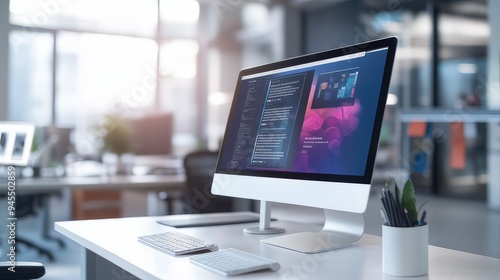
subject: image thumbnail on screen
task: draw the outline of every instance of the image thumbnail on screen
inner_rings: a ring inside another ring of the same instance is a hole
[[[350,69],[346,69],[339,71],[324,73],[319,76],[316,87],[317,91],[315,94],[312,105],[312,109],[328,108],[346,106],[353,106],[355,99],[355,93],[356,84],[359,72],[359,68],[352,68]]]

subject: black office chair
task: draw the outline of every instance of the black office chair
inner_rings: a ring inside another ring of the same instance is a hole
[[[186,185],[184,193],[183,206],[184,213],[204,213],[227,212],[233,211],[233,205],[235,200],[231,198],[219,196],[214,196],[211,192],[211,186],[218,156],[218,152],[208,151],[197,151],[189,154],[184,158],[184,167],[186,175]]]
[[[18,219],[31,215],[36,215],[36,209],[41,206],[41,199],[47,199],[38,195],[17,195],[16,198],[16,203],[17,207],[16,211],[16,215]],[[24,238],[18,234],[16,237],[16,242],[19,244],[23,244],[30,248],[37,250],[41,255],[45,255],[50,261],[54,261],[54,256],[49,250],[45,249],[31,241]]]
[[[8,262],[0,262],[0,279],[5,280],[26,280],[37,279],[45,275],[46,270],[42,263],[34,262],[16,262],[15,267],[14,267]]]

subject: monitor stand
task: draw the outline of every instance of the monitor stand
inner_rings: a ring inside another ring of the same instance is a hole
[[[267,201],[261,200],[260,203],[260,212],[259,227],[253,227],[244,229],[244,233],[249,234],[263,235],[272,234],[277,234],[285,232],[285,228],[276,228],[270,227],[270,223],[271,217],[270,219],[271,206],[269,202]]]
[[[305,253],[317,253],[331,250],[350,246],[362,237],[364,230],[364,222],[362,214],[356,213],[338,211],[325,209],[325,223],[322,230],[318,232],[302,232],[280,236],[262,240],[261,242],[272,245],[300,252]]]

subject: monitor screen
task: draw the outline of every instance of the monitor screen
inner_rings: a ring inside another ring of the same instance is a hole
[[[369,158],[369,151],[372,144],[377,144],[378,139],[371,138],[381,92],[372,89],[380,88],[384,71],[375,65],[384,65],[387,55],[387,48],[367,52],[363,52],[342,56],[337,59],[327,59],[296,67],[283,68],[278,71],[268,71],[242,76],[239,85],[219,164],[219,170],[228,169],[241,169],[243,174],[258,175],[266,171],[292,178],[306,178],[324,180],[328,177],[333,180],[346,181],[368,182],[371,169],[367,167],[374,158]]]
[[[268,201],[316,207],[325,209],[325,224],[323,230],[316,233],[304,232],[260,240],[264,243],[303,252],[312,253],[348,246],[360,239],[365,228],[361,213],[365,211],[370,191],[370,186],[395,53],[397,39],[392,37],[300,57],[242,70],[239,75],[234,98],[211,189],[213,194],[261,200],[260,228],[246,229],[245,234],[276,234],[284,229],[269,227]],[[317,240],[324,240],[325,246],[318,246]]]

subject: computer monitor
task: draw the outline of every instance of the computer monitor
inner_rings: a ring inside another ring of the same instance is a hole
[[[136,155],[168,155],[172,154],[173,115],[170,113],[164,113],[162,114],[145,116],[145,117],[127,120],[127,122],[131,129],[130,142]]]
[[[6,122],[0,121],[0,165],[4,165],[25,166],[29,164],[35,127],[32,123],[16,122]]]
[[[325,224],[322,231],[313,233],[295,233],[262,240],[266,243],[302,252],[311,253],[347,246],[360,239],[364,230],[362,215],[366,208],[369,195],[374,164],[397,43],[397,38],[391,37],[245,69],[240,72],[225,134],[222,144],[211,190],[213,194],[315,207],[325,209]],[[268,218],[268,213],[260,218]]]

